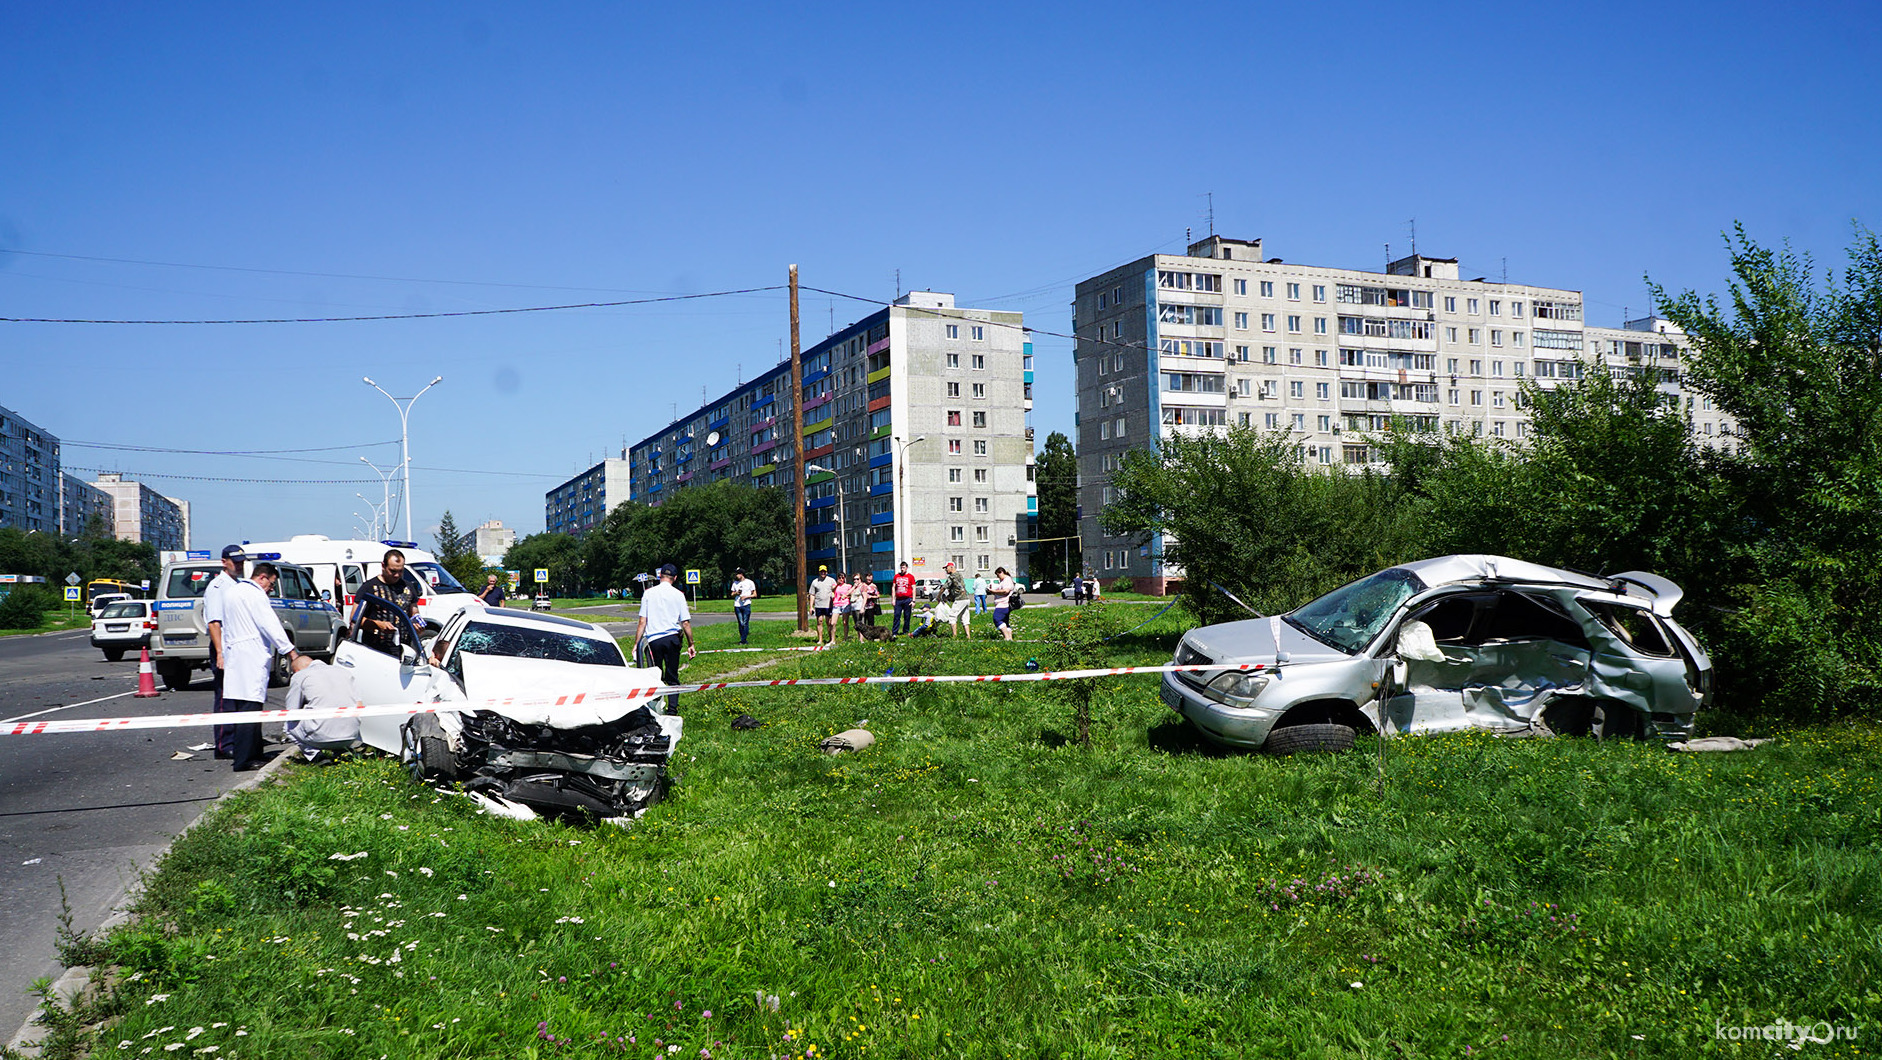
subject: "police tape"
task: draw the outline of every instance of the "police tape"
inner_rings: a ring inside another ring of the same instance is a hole
[[[517,697],[426,703],[390,704],[212,713],[208,712],[111,718],[23,721],[0,727],[0,736],[45,735],[287,721],[310,721],[340,718],[392,717],[441,712],[463,713],[500,708],[572,707],[621,701],[643,701],[664,695],[687,694],[728,689],[915,684],[974,683],[983,684],[1073,680],[1133,675],[1191,672],[1247,672],[1273,669],[1269,664],[1236,664],[1228,665],[1170,665],[982,675],[933,675],[800,678],[651,686],[645,688],[529,698]]]

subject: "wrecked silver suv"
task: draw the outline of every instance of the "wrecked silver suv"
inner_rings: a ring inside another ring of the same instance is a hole
[[[1350,749],[1358,732],[1421,732],[1481,729],[1512,735],[1587,734],[1609,737],[1686,738],[1710,696],[1712,664],[1696,640],[1670,617],[1683,592],[1667,579],[1640,571],[1599,577],[1496,556],[1456,555],[1419,561],[1381,571],[1322,596],[1288,614],[1200,627],[1183,636],[1172,661],[1177,665],[1237,664],[1252,669],[1164,674],[1161,699],[1216,743],[1281,752]]]

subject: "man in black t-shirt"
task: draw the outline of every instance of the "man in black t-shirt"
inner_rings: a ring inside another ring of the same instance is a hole
[[[358,601],[353,623],[361,630],[363,642],[373,649],[394,656],[399,654],[398,628],[402,620],[397,612],[382,605],[380,600],[391,604],[410,617],[420,593],[417,581],[405,572],[405,559],[401,551],[393,548],[385,553],[380,574],[361,585],[356,594]]]

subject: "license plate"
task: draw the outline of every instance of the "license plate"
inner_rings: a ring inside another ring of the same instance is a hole
[[[1183,703],[1180,693],[1166,685],[1160,687],[1160,697],[1164,703],[1179,715],[1183,714]]]
[[[128,631],[130,625],[126,624],[107,624],[104,628],[105,632],[119,633]]]
[[[197,637],[193,634],[173,635],[165,634],[164,639],[165,644],[175,645],[190,644],[194,642]]]

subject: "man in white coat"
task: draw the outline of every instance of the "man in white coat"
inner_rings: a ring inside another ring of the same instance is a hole
[[[222,601],[220,664],[224,672],[224,712],[259,711],[264,709],[268,679],[275,655],[287,655],[291,663],[297,652],[268,600],[279,573],[272,563],[257,563],[250,578],[241,580],[224,594]],[[233,725],[233,770],[248,771],[260,768],[264,763],[260,723]]]

